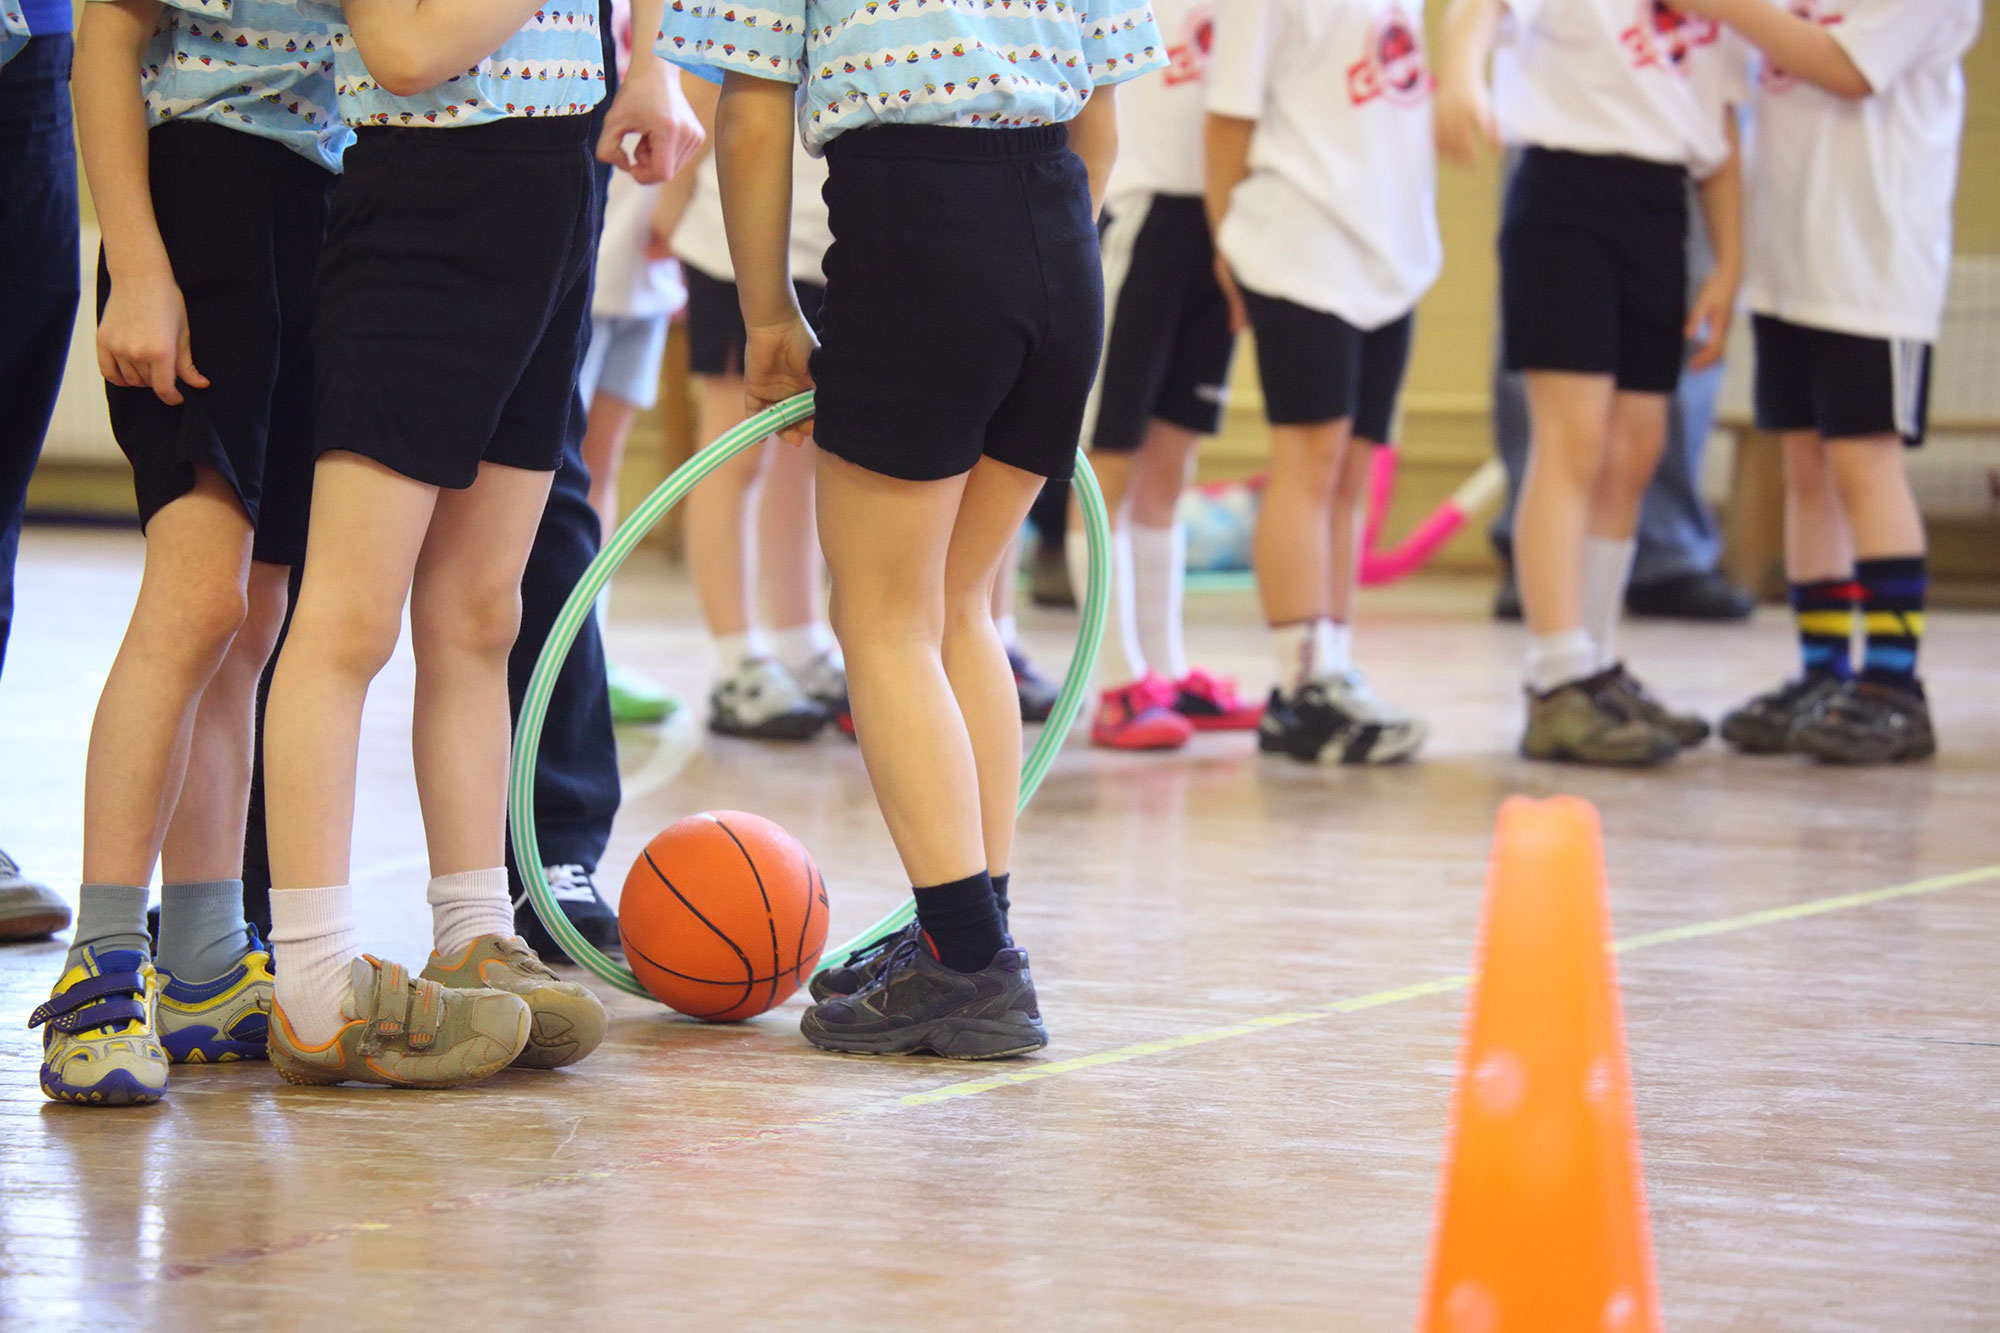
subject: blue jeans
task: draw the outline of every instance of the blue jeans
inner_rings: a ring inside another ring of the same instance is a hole
[[[0,232],[8,251],[0,261],[0,667],[4,662],[13,609],[14,572],[28,483],[38,461],[64,371],[79,295],[79,205],[69,86],[73,38],[64,34],[32,38],[0,71]]]

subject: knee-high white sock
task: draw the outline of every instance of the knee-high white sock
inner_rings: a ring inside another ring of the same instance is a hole
[[[1166,528],[1131,525],[1130,536],[1133,559],[1133,585],[1138,637],[1149,665],[1176,681],[1190,674],[1183,643],[1184,588],[1186,557],[1186,534],[1180,522]]]
[[[1594,674],[1599,668],[1599,650],[1588,631],[1580,627],[1548,635],[1531,635],[1525,672],[1528,685],[1539,694],[1545,694],[1561,686]]]
[[[1319,673],[1315,650],[1319,621],[1310,620],[1270,628],[1271,643],[1277,671],[1277,687],[1282,695],[1290,698]]]
[[[514,935],[514,917],[505,867],[494,867],[431,878],[426,896],[433,913],[435,952],[448,959],[484,935]]]
[[[349,991],[349,966],[361,953],[354,933],[350,886],[343,885],[319,888],[273,890],[270,896],[276,1001],[300,1043],[319,1046],[332,1038],[346,1022],[340,1004]]]
[[[1636,539],[1617,540],[1590,536],[1585,543],[1582,588],[1583,628],[1591,634],[1598,651],[1597,668],[1605,668],[1617,663],[1616,638],[1625,592],[1636,550]]]
[[[1129,529],[1113,529],[1109,622],[1098,667],[1098,682],[1117,687],[1136,681],[1148,673],[1149,662],[1138,635],[1133,590],[1134,553]],[[1086,534],[1072,531],[1065,538],[1066,562],[1079,605],[1083,604],[1089,580],[1089,554]]]
[[[1352,666],[1352,626],[1325,619],[1315,622],[1312,656],[1312,674],[1315,679],[1325,680],[1344,675]]]

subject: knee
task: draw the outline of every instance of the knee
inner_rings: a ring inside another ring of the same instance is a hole
[[[851,588],[842,593],[836,581],[836,592],[829,602],[829,619],[846,655],[864,654],[872,648],[920,643],[936,648],[942,641],[948,615],[957,613],[946,611],[946,599],[921,597],[912,592],[897,596],[857,597]],[[950,605],[956,608],[963,599],[951,598]],[[990,606],[983,612],[990,617]]]
[[[458,594],[427,597],[412,607],[413,649],[423,658],[442,651],[460,657],[503,660],[510,652],[520,632],[522,604],[518,587],[501,587],[464,590]]]
[[[1337,507],[1344,512],[1352,509],[1359,504],[1365,493],[1372,469],[1373,449],[1368,447],[1355,447],[1338,474],[1335,485],[1334,498]]]
[[[213,661],[225,653],[245,623],[249,608],[244,588],[233,579],[219,578],[197,584],[175,587],[170,594],[174,638],[186,648],[192,657]]]
[[[312,662],[344,676],[365,681],[372,679],[389,662],[401,633],[401,608],[397,605],[377,606],[343,588],[307,585],[294,614],[284,659],[287,663]]]

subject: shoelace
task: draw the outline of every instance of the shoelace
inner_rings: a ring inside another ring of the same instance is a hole
[[[561,980],[519,937],[506,937],[497,942],[496,949],[507,962],[521,972],[541,980],[556,981]]]
[[[857,994],[861,994],[885,988],[890,977],[904,965],[913,960],[918,949],[922,947],[922,939],[920,934],[913,932],[901,938],[880,967],[875,970]]]
[[[544,867],[552,895],[559,900],[595,902],[598,897],[591,872],[580,864],[563,864]]]
[[[867,964],[891,951],[901,941],[915,936],[914,923],[865,943],[849,953],[841,966],[850,969]]]

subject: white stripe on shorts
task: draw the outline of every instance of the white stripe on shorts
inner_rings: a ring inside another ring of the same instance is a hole
[[[1097,369],[1087,401],[1079,444],[1089,447],[1095,433],[1108,351],[1113,343],[1115,314],[1123,284],[1129,274],[1138,236],[1144,227],[1154,196],[1150,193],[1133,197],[1133,203],[1124,211],[1111,214],[1100,242],[1105,306],[1104,332]]]

